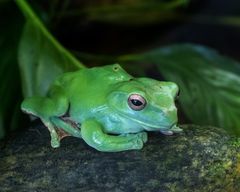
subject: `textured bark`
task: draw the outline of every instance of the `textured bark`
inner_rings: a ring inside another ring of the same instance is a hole
[[[165,136],[158,133],[149,133],[149,140],[145,145],[143,149],[138,151],[129,151],[114,153],[106,153],[97,151],[85,144],[83,140],[71,137],[68,137],[62,140],[60,148],[54,149],[50,147],[50,138],[46,128],[42,126],[36,126],[23,133],[17,138],[9,142],[0,152],[0,191],[92,191],[124,191],[183,192],[187,191],[202,192],[223,192],[240,191],[240,139],[235,138],[230,136],[221,129],[212,127],[202,127],[194,125],[183,125],[184,132],[173,136]]]

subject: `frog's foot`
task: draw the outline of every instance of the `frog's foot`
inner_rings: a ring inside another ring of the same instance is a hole
[[[148,136],[146,132],[141,132],[136,134],[138,138],[139,136],[140,140],[142,140],[143,143],[146,143],[148,139]]]
[[[174,125],[170,130],[174,133],[178,133],[183,132],[183,129],[180,128],[176,125]]]
[[[175,125],[170,129],[169,130],[165,130],[159,131],[163,134],[166,135],[170,136],[168,135],[173,135],[175,133],[179,133],[183,131],[183,130]]]
[[[129,141],[135,140],[139,140],[143,142],[144,143],[146,143],[148,139],[148,136],[146,132],[142,132],[138,133],[132,133],[122,134],[118,136],[124,137],[129,139]]]
[[[139,132],[141,133],[132,134],[135,138],[131,141],[133,142],[132,149],[142,149],[145,142],[146,144],[148,137],[147,138],[147,133],[145,132]]]
[[[116,136],[117,137],[123,137],[125,141],[125,143],[123,144],[127,145],[125,146],[130,145],[129,149],[125,149],[127,150],[132,149],[142,149],[145,142],[146,143],[148,139],[147,133],[145,132],[141,132],[139,133],[135,133],[127,134]]]
[[[146,141],[147,141],[147,133],[145,132],[138,133],[132,134],[127,134],[115,136],[106,134],[103,130],[101,125],[97,122],[93,120],[88,120],[82,124],[81,130],[82,134],[82,137],[85,142],[92,147],[100,151],[110,152],[114,152],[128,150],[137,149],[141,149]]]
[[[51,139],[51,146],[54,148],[56,148],[60,146],[60,141],[61,139],[58,134],[54,126],[50,121],[44,120],[42,118],[42,121],[44,124],[48,129],[50,133]]]

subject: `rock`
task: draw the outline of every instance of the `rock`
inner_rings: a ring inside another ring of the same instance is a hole
[[[62,140],[60,148],[54,149],[50,147],[50,138],[47,129],[41,125],[30,129],[14,140],[10,141],[0,152],[0,191],[65,191],[82,191],[80,192],[109,191],[123,192],[127,191],[180,192],[201,192],[223,192],[240,191],[240,139],[235,138],[230,136],[220,128],[208,127],[202,127],[194,125],[183,125],[184,132],[171,136],[166,136],[159,133],[149,133],[149,140],[142,150],[111,153],[99,152],[85,144],[83,140],[71,137],[68,137]]]

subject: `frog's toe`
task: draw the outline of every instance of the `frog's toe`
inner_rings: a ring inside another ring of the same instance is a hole
[[[174,133],[178,133],[183,132],[183,129],[182,129],[175,125],[172,129],[171,127],[171,131]]]
[[[148,139],[148,136],[146,132],[142,132],[141,135],[143,143],[146,143]]]
[[[143,147],[143,143],[144,145],[142,138],[138,137],[140,138],[138,138],[134,140],[133,149],[142,149]]]
[[[58,137],[59,136],[55,134],[51,134],[51,145],[53,148],[57,148],[60,147],[60,141]]]
[[[57,140],[52,139],[51,141],[51,145],[53,148],[57,148],[60,147],[60,142]]]
[[[136,134],[135,133],[135,138],[136,136],[138,140],[139,139],[144,143],[146,143],[148,139],[148,136],[146,132],[141,132]]]

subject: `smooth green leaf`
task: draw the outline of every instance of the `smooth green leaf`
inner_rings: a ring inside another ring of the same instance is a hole
[[[182,45],[175,45],[162,48],[140,55],[131,55],[120,58],[121,60],[130,61],[147,62],[156,65],[162,76],[167,80],[173,81],[179,84],[181,91],[180,100],[181,106],[188,118],[193,122],[199,124],[208,124],[224,128],[230,132],[235,134],[240,135],[240,67],[240,63],[237,62],[227,57],[222,56],[212,49],[201,46],[186,44]]]
[[[81,63],[54,38],[46,28],[30,7],[25,0],[16,0],[19,7],[24,14],[27,20],[21,39],[19,49],[19,64],[21,72],[23,91],[25,97],[36,95],[45,95],[49,86],[54,79],[60,74],[64,72],[76,70],[85,67]]]

